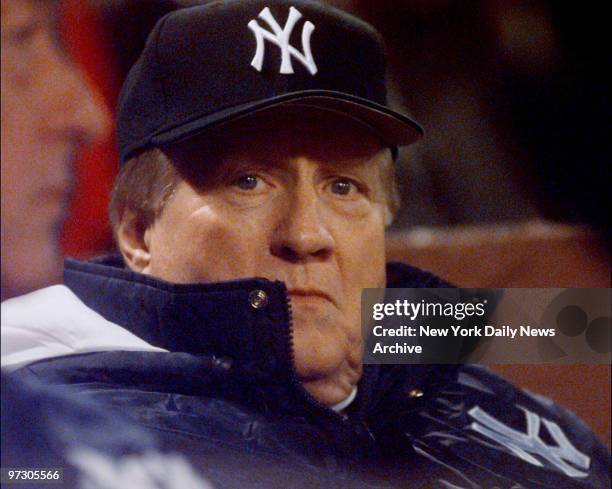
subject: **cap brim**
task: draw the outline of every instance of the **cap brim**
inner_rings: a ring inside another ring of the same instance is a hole
[[[177,126],[160,130],[151,139],[151,146],[162,146],[185,140],[197,135],[211,127],[237,119],[253,113],[288,104],[304,104],[345,114],[371,127],[385,143],[394,146],[405,146],[413,143],[422,137],[423,131],[419,125],[407,116],[376,103],[340,92],[316,90],[310,90],[286,94],[272,98],[244,104],[223,110],[185,122]]]

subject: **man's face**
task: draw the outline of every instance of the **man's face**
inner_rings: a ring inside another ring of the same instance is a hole
[[[1,59],[1,183],[2,296],[6,297],[50,283],[60,278],[61,260],[58,251],[57,235],[63,219],[70,190],[71,176],[71,161],[77,148],[85,142],[101,135],[108,126],[108,115],[100,101],[95,99],[78,70],[58,46],[51,0],[3,0],[1,7],[2,36]]]
[[[291,110],[267,113],[234,123],[207,139],[214,141],[214,148],[196,142],[170,153],[172,158],[185,168],[182,180],[159,218],[145,234],[148,263],[141,271],[174,282],[220,281],[257,276],[286,282],[292,304],[296,368],[302,382],[315,397],[330,405],[347,397],[361,375],[362,343],[360,331],[360,296],[364,287],[385,287],[384,233],[386,210],[385,193],[381,183],[381,165],[390,163],[390,153],[369,130],[348,118],[324,111],[295,107]]]

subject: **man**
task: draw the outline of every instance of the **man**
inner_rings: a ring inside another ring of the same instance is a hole
[[[61,262],[58,243],[58,232],[63,222],[71,191],[72,159],[82,146],[102,136],[109,128],[108,112],[77,67],[58,42],[56,2],[41,0],[3,0],[1,8],[2,36],[1,78],[2,82],[2,221],[2,298],[8,298],[60,280]],[[10,483],[4,470],[29,469],[36,472],[37,481],[31,477],[16,482],[21,487],[40,487],[42,477],[48,487],[133,488],[201,488],[207,486],[180,456],[160,454],[156,439],[122,417],[108,412],[96,402],[73,399],[76,392],[9,377],[2,372],[2,486]],[[5,337],[4,311],[1,331]],[[16,337],[9,334],[9,343]]]
[[[87,263],[68,261],[65,274],[66,289],[46,290],[6,305],[2,320],[27,342],[6,350],[2,364],[18,377],[38,376],[52,382],[76,385],[89,395],[105,399],[164,437],[166,444],[190,456],[217,487],[509,487],[599,487],[608,480],[608,453],[588,430],[561,409],[522,392],[484,371],[451,367],[362,364],[363,346],[359,317],[361,290],[368,287],[448,287],[441,279],[403,264],[384,265],[384,230],[398,204],[393,179],[395,147],[416,142],[421,130],[412,120],[387,108],[381,40],[370,26],[335,9],[313,2],[275,0],[248,2],[226,1],[175,11],[159,21],[124,86],[119,107],[118,130],[123,165],[114,190],[110,211],[121,256]],[[52,341],[37,341],[44,313],[52,315]],[[543,422],[549,435],[532,430]],[[53,301],[62,305],[61,310],[49,311]]]
[[[2,247],[2,295],[3,299],[61,280],[61,260],[58,247],[58,233],[64,220],[66,207],[70,196],[72,173],[71,163],[76,153],[84,144],[100,137],[109,130],[109,115],[98,94],[93,91],[80,71],[61,48],[55,26],[54,1],[22,1],[10,0],[2,3],[2,133],[1,158],[2,218],[1,225]]]

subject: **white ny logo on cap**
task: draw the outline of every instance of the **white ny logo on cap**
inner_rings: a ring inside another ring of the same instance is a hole
[[[305,66],[312,76],[317,73],[317,67],[313,58],[310,45],[310,37],[315,27],[310,21],[306,21],[303,26],[301,35],[303,54],[294,47],[289,44],[290,37],[295,24],[303,16],[296,8],[290,7],[288,18],[285,25],[282,29],[272,15],[268,7],[266,7],[259,13],[258,17],[265,21],[271,28],[273,33],[261,27],[255,19],[251,20],[248,25],[255,35],[257,44],[256,51],[251,64],[257,71],[261,71],[263,65],[265,46],[264,39],[276,44],[281,50],[281,59],[280,74],[293,74],[294,72],[291,60],[292,56]]]

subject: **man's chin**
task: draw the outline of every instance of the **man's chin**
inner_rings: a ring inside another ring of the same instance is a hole
[[[309,380],[302,380],[302,384],[309,394],[326,406],[331,406],[339,403],[348,397],[357,383],[361,374],[361,368],[359,371],[348,375],[340,375],[336,377],[328,377]]]
[[[361,351],[346,351],[346,342],[336,346],[330,344],[320,343],[315,347],[316,343],[296,341],[294,355],[296,372],[302,384],[310,394],[325,405],[332,405],[342,401],[349,395],[359,380],[362,372],[361,357]],[[326,345],[321,349],[320,344]]]
[[[349,354],[347,350],[346,343],[338,332],[327,330],[319,330],[314,327],[304,331],[299,328],[294,328],[293,339],[295,367],[299,378],[303,381],[314,382],[335,375],[338,370],[342,368],[342,364],[346,363],[346,359]]]

